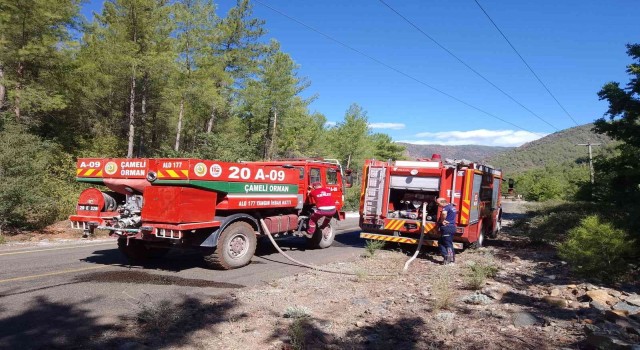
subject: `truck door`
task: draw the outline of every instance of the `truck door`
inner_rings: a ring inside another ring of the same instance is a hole
[[[342,203],[342,197],[343,193],[341,184],[338,181],[338,172],[336,168],[330,167],[325,167],[325,183],[326,187],[330,189],[332,194],[332,197],[337,208],[340,210],[342,207],[337,204]]]

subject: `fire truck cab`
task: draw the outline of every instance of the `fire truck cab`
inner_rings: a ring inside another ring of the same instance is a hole
[[[97,229],[108,230],[109,234],[118,238],[118,247],[131,261],[139,261],[162,255],[175,246],[195,248],[202,252],[206,263],[214,268],[229,269],[247,265],[254,254],[258,236],[265,234],[259,220],[264,220],[266,226],[274,236],[289,235],[304,236],[311,207],[308,196],[308,186],[314,182],[320,182],[331,190],[337,211],[335,219],[343,220],[344,187],[350,186],[350,176],[345,174],[338,161],[319,159],[304,160],[300,159],[263,162],[228,162],[198,159],[120,159],[116,158],[100,159],[77,160],[77,181],[102,186],[87,189],[81,193],[76,209],[76,215],[70,216],[72,227],[83,230],[87,236]],[[327,248],[332,244],[335,234],[332,222],[322,230],[318,230],[308,241],[311,248]]]
[[[458,212],[456,220],[456,233],[454,239],[454,248],[459,249],[469,246],[481,247],[486,236],[494,237],[501,231],[501,201],[500,190],[502,179],[502,172],[489,166],[464,160],[448,160],[442,161],[439,155],[434,154],[431,159],[424,159],[413,161],[389,161],[366,160],[364,167],[360,205],[360,214],[361,238],[401,243],[416,244],[424,224],[425,238],[425,245],[436,246],[439,233],[437,222],[441,210],[436,203],[436,199],[441,197],[454,204]]]

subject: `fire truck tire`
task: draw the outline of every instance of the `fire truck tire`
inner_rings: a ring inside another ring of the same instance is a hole
[[[502,219],[498,219],[496,222],[496,223],[495,227],[493,231],[489,236],[489,238],[497,238],[501,232],[502,225],[501,220]]]
[[[484,243],[485,235],[483,231],[480,231],[480,233],[476,241],[470,244],[470,247],[473,249],[477,249],[483,247]]]
[[[238,268],[245,266],[249,264],[255,252],[257,245],[257,237],[251,225],[245,222],[239,221],[228,225],[221,234],[218,240],[218,243],[213,253],[204,255],[205,263],[212,268],[226,270]]]
[[[315,249],[323,249],[327,248],[331,246],[335,238],[335,231],[333,227],[333,219],[322,231],[316,230],[315,234],[308,240],[308,244],[310,248]]]
[[[165,248],[157,247],[148,247],[142,242],[134,239],[130,240],[128,245],[126,239],[118,239],[118,248],[130,261],[135,262],[143,262],[152,258],[157,258],[165,255],[170,249],[169,247]]]

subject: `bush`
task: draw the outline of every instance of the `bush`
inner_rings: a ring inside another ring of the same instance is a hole
[[[614,228],[611,224],[602,222],[596,214],[583,219],[578,226],[569,231],[567,240],[558,246],[560,257],[567,261],[575,272],[582,276],[595,278],[607,281],[612,281],[617,279],[629,269],[628,264],[631,260],[634,253],[634,243],[624,230]]]
[[[469,266],[469,270],[466,276],[467,286],[472,289],[477,290],[481,289],[484,285],[487,278],[491,278],[495,277],[498,271],[497,267],[493,265],[480,262],[476,262],[475,264]]]
[[[615,215],[613,219],[619,222],[623,222],[627,221],[622,213],[618,210],[614,210],[608,205],[584,202],[548,201],[550,202],[532,204],[527,206],[527,218],[517,220],[513,227],[521,232],[529,238],[532,243],[553,243],[564,240],[568,232],[579,225],[582,219],[591,215],[602,213],[607,213],[608,216]]]
[[[385,242],[384,241],[372,240],[367,240],[365,246],[365,251],[366,257],[373,257],[376,251],[383,248],[385,246]]]
[[[62,219],[72,211],[81,187],[74,183],[73,179],[75,175],[74,162],[70,155],[61,150],[60,146],[51,142],[43,141],[37,137],[28,134],[16,126],[8,125],[6,129],[0,131],[0,232],[5,229],[36,229],[44,227],[58,220]]]
[[[360,203],[360,194],[361,190],[360,186],[354,183],[352,187],[346,189],[345,197],[344,210],[349,211],[358,211]]]

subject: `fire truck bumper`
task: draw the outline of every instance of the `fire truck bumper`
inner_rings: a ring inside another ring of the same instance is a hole
[[[399,243],[418,244],[419,240],[418,239],[388,235],[377,234],[361,232],[360,234],[360,238],[368,239]],[[423,245],[428,246],[437,247],[438,243],[437,240],[423,239]],[[454,249],[463,249],[463,243],[453,242]]]

